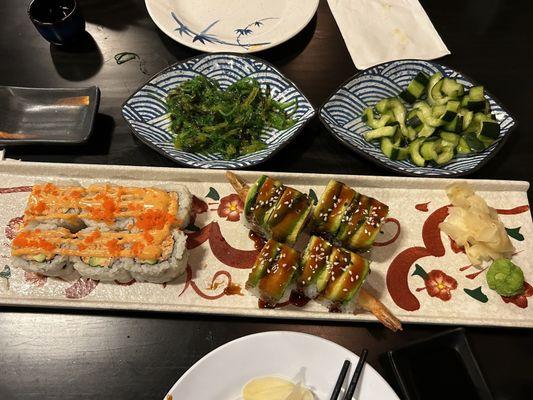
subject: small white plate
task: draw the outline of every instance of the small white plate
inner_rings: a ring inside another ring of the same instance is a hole
[[[284,42],[296,35],[308,24],[316,12],[320,0],[166,0],[145,0],[148,12],[153,21],[163,32],[176,41],[186,46],[205,52],[225,52],[250,53],[268,49]]]
[[[325,339],[307,334],[295,332],[276,331],[256,334],[243,337],[223,345],[205,356],[190,368],[177,382],[168,393],[174,399],[231,400],[240,399],[242,387],[251,379],[263,376],[277,376],[292,379],[303,369],[305,385],[312,390],[317,400],[325,400],[329,399],[344,360],[348,359],[352,363],[346,379],[344,389],[348,386],[359,357],[345,348]],[[394,391],[382,377],[367,363],[364,368],[354,398],[361,400],[399,400]]]

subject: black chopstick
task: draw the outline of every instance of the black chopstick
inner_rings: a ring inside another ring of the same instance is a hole
[[[334,389],[330,398],[330,400],[337,400],[339,395],[346,376],[349,367],[350,367],[351,363],[349,360],[345,360],[342,367],[335,385]]]
[[[351,400],[353,396],[357,386],[358,381],[365,363],[368,353],[368,349],[363,349],[363,350],[355,369],[354,375],[353,375],[348,388],[343,399],[344,400]]]

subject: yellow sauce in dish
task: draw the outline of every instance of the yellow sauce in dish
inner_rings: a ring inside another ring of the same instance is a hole
[[[242,396],[243,400],[314,400],[315,398],[312,392],[308,389],[300,385],[297,385],[290,381],[282,378],[266,376],[253,379],[245,385],[242,391]]]

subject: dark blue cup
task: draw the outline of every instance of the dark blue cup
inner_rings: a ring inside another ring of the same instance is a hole
[[[80,12],[76,0],[33,0],[28,7],[28,15],[38,31],[48,41],[58,45],[69,44],[80,38],[85,31],[85,21]]]

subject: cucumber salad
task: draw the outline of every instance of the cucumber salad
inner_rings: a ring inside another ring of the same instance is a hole
[[[363,134],[367,142],[379,141],[382,152],[391,160],[404,160],[409,158],[415,165],[423,167],[430,163],[434,165],[442,165],[448,163],[457,155],[464,155],[483,151],[497,139],[500,133],[500,125],[491,113],[490,105],[484,94],[484,86],[475,86],[468,89],[454,79],[444,77],[439,71],[430,77],[420,71],[403,92],[397,97],[381,99],[373,108],[365,108],[361,118],[371,129]]]

